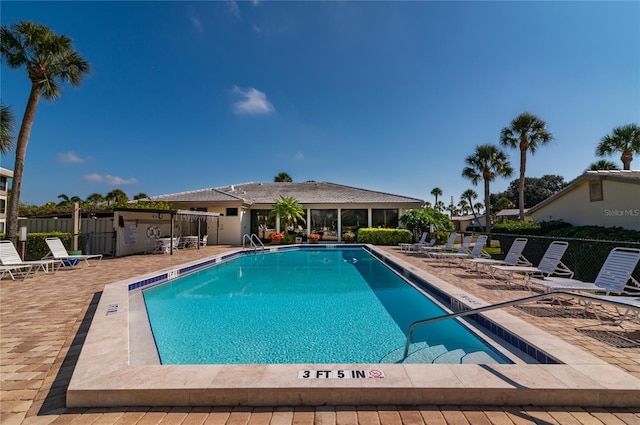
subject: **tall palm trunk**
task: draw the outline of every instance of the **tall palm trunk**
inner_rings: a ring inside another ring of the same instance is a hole
[[[623,170],[630,170],[630,164],[633,158],[632,154],[630,150],[624,150],[621,156],[621,160],[623,163]]]
[[[491,227],[490,204],[490,183],[489,179],[485,178],[484,181],[484,187],[485,219],[485,228],[487,236],[487,241],[486,246],[489,247],[491,246]]]
[[[526,154],[529,146],[525,135],[523,134],[520,144],[520,166],[519,189],[519,217],[520,221],[524,221],[525,218],[524,213],[524,191],[525,183],[526,161]]]
[[[31,130],[41,95],[42,88],[40,83],[32,83],[30,94],[25,110],[16,144],[14,171],[9,202],[7,218],[7,229],[6,238],[16,243],[16,238],[18,226],[19,203],[25,163],[26,152]]]

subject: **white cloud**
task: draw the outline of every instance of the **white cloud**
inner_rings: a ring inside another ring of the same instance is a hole
[[[239,20],[240,18],[240,10],[237,1],[233,0],[228,0],[226,3],[228,8],[235,18]]]
[[[298,151],[296,155],[296,159],[299,160],[303,160],[304,158],[304,154],[302,152]]]
[[[189,11],[189,17],[193,26],[198,32],[203,33],[204,30],[201,22],[199,17],[195,12],[194,8],[190,5],[188,9]]]
[[[258,25],[254,24],[253,26],[252,24],[252,29],[255,33],[259,34],[261,32],[261,28]]]
[[[134,178],[124,179],[120,177],[108,175],[102,175],[95,173],[93,174],[83,176],[86,181],[94,183],[103,183],[114,186],[119,185],[123,185],[138,184],[138,180]]]
[[[254,88],[242,89],[236,86],[235,86],[232,91],[238,94],[244,99],[233,103],[233,109],[235,114],[267,114],[272,112],[275,110],[272,104],[267,99],[266,94]]]
[[[63,153],[59,153],[57,156],[57,161],[61,163],[83,163],[87,160],[79,157],[74,153],[70,151]]]

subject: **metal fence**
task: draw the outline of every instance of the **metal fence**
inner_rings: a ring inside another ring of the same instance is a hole
[[[562,259],[563,263],[575,273],[574,278],[585,281],[593,282],[597,276],[609,253],[614,247],[625,247],[640,248],[640,243],[636,242],[610,241],[553,237],[506,234],[492,234],[492,240],[499,240],[502,256],[506,255],[514,239],[523,237],[529,239],[522,254],[535,265],[539,263],[551,242],[558,240],[567,241],[569,245]],[[639,263],[632,275],[636,281],[640,281],[640,265]]]

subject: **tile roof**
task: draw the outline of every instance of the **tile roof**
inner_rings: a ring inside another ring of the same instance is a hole
[[[423,203],[423,200],[404,196],[346,186],[327,182],[279,182],[259,183],[252,182],[240,184],[150,197],[156,201],[185,202],[195,202],[236,201],[241,200],[248,204],[261,203],[273,204],[280,195],[297,199],[300,204],[311,203]]]

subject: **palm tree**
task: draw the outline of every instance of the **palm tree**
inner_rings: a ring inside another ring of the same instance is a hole
[[[621,152],[621,159],[624,170],[630,170],[630,164],[633,158],[633,153],[640,154],[640,127],[634,123],[620,127],[614,128],[612,134],[604,136],[596,149],[596,155],[601,157],[611,155],[616,152]]]
[[[129,199],[125,192],[119,189],[113,189],[115,190],[109,192],[105,197],[106,202],[107,201],[108,205],[111,205],[111,201],[112,202],[116,205],[121,205],[126,204],[129,200]]]
[[[103,195],[99,193],[93,193],[87,197],[85,201],[87,203],[94,207],[105,202],[105,199]]]
[[[274,177],[274,182],[293,182],[292,178],[285,172],[280,172],[279,174]]]
[[[57,198],[61,199],[61,202],[57,204],[59,205],[57,206],[64,207],[68,206],[70,202],[70,198],[65,194],[61,194],[57,196],[59,197]]]
[[[488,213],[490,210],[490,182],[497,177],[508,177],[512,175],[513,171],[507,156],[499,147],[489,144],[476,146],[474,153],[465,159],[466,166],[462,172],[462,176],[468,178],[476,186],[481,179],[484,181],[484,199],[486,215],[486,220],[485,230],[488,236],[488,246],[490,246],[491,234],[491,221]]]
[[[438,196],[442,196],[443,195],[443,191],[438,187],[434,187],[431,191],[430,194],[434,196],[435,196],[435,200],[434,205],[437,205],[438,203]]]
[[[0,153],[5,154],[13,148],[13,134],[15,122],[15,118],[12,112],[8,106],[2,106],[0,103]]]
[[[446,207],[443,201],[438,201],[434,206],[434,207],[437,211],[441,212],[445,211]]]
[[[299,221],[305,222],[304,211],[296,199],[292,197],[286,197],[281,195],[276,201],[273,206],[273,210],[270,211],[269,216],[270,218],[279,216],[280,220],[284,222],[284,229],[286,231],[289,224],[295,227]]]
[[[501,144],[512,148],[516,148],[520,150],[520,165],[519,188],[519,214],[520,220],[524,220],[524,191],[526,164],[526,155],[529,150],[533,156],[539,144],[545,144],[551,141],[553,138],[552,134],[547,130],[547,124],[535,115],[526,112],[521,114],[512,121],[509,127],[503,128],[501,134]]]
[[[72,40],[64,35],[57,35],[46,26],[26,21],[22,21],[9,27],[5,25],[0,26],[0,50],[3,62],[7,63],[10,68],[18,69],[24,66],[31,81],[31,88],[18,136],[16,146],[12,192],[7,213],[7,238],[14,240],[17,232],[18,214],[26,153],[28,143],[37,108],[41,97],[47,100],[54,100],[60,97],[63,92],[59,83],[69,83],[73,86],[78,86],[85,75],[90,72],[90,66],[72,46]]]
[[[141,192],[135,195],[134,195],[133,199],[135,200],[146,199],[150,197],[145,193],[144,193]]]
[[[476,208],[478,204],[474,204],[473,201],[478,198],[478,194],[475,191],[471,189],[467,189],[462,193],[461,198],[462,199],[466,200],[470,206],[472,214],[473,214],[475,220],[479,225],[479,221],[476,212]],[[479,207],[478,209],[478,214],[479,212]]]
[[[595,162],[589,165],[589,166],[586,171],[608,170],[619,170],[619,167],[614,163],[610,161],[606,160],[599,160]]]

